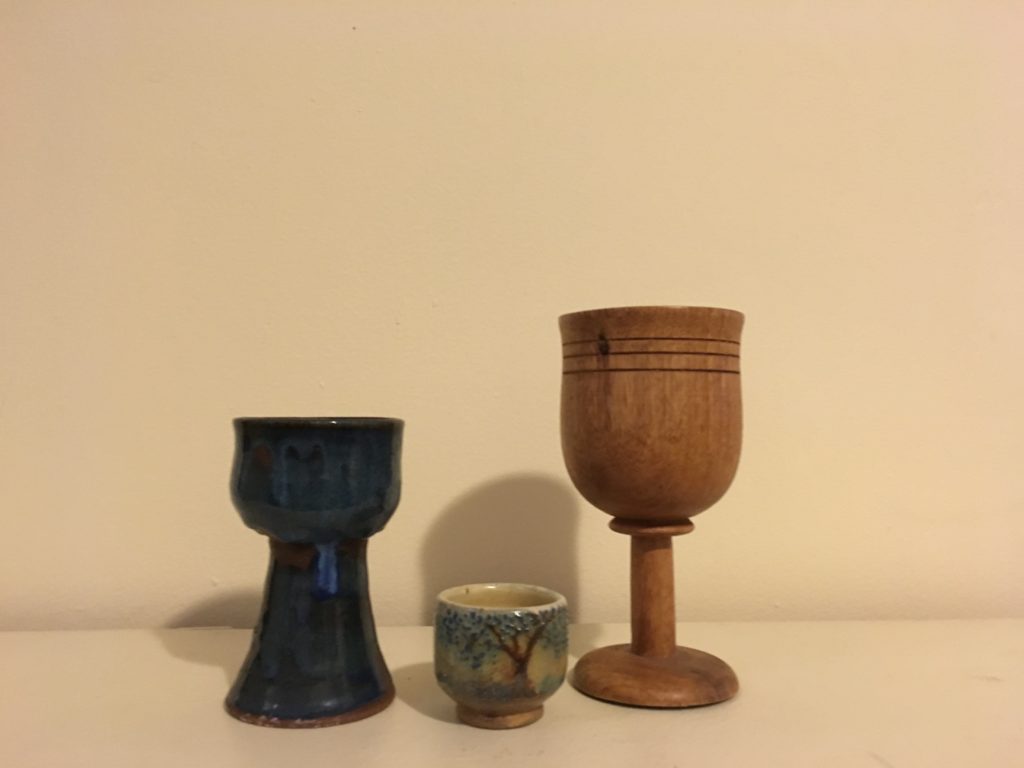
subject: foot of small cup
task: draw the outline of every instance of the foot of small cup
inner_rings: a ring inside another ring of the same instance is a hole
[[[583,693],[595,698],[616,703],[637,706],[665,708],[679,708],[707,705],[730,699],[738,690],[738,681],[734,672],[724,661],[708,653],[678,646],[673,654],[663,657],[647,657],[633,653],[630,645],[615,645],[594,650],[584,655],[576,665],[571,678],[572,685]]]
[[[474,727],[489,729],[510,729],[522,727],[534,723],[543,716],[543,706],[523,712],[500,714],[489,714],[480,712],[458,704],[456,709],[459,720]]]

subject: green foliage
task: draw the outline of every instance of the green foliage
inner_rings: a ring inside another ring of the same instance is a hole
[[[564,608],[553,608],[540,611],[512,611],[499,613],[472,609],[456,609],[446,606],[440,606],[435,623],[438,643],[457,653],[459,660],[474,670],[478,670],[485,664],[492,662],[501,654],[506,655],[513,663],[516,676],[525,676],[527,666],[534,650],[538,645],[563,654],[567,645],[567,615]]]

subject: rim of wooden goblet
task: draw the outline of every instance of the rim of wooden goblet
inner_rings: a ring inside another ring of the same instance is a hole
[[[730,308],[698,305],[627,305],[623,306],[605,307],[578,310],[560,315],[559,319],[582,315],[595,314],[607,312],[644,311],[683,310],[696,311],[709,311],[731,313],[744,319],[745,315],[741,312]]]

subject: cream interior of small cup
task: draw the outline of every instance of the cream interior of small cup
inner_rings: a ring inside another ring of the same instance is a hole
[[[468,607],[501,609],[530,608],[551,605],[563,600],[559,594],[545,588],[522,584],[477,584],[451,588],[441,593],[440,599],[457,605]]]

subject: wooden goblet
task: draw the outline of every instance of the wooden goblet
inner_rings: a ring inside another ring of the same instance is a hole
[[[594,698],[625,704],[655,707],[689,707],[727,700],[738,691],[738,680],[728,664],[710,654],[676,645],[672,537],[692,531],[690,518],[714,504],[728,489],[737,468],[741,443],[739,344],[744,315],[731,310],[695,307],[626,307],[579,312],[559,317],[564,360],[561,396],[561,434],[564,459],[573,484],[590,503],[613,516],[611,529],[631,536],[631,644],[601,648],[583,655],[574,669],[572,684]]]

